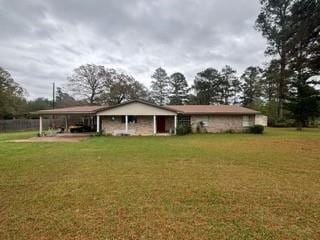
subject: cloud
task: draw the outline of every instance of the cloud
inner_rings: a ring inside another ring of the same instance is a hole
[[[220,68],[227,64],[237,69],[240,74],[246,66],[261,64],[265,61],[264,55],[265,41],[253,28],[254,22],[259,10],[258,1],[254,0],[112,0],[105,1],[101,0],[82,1],[76,0],[0,0],[0,23],[2,27],[0,34],[0,66],[8,70],[21,85],[28,90],[31,98],[42,96],[47,97],[51,94],[51,85],[54,80],[58,86],[65,86],[67,76],[71,74],[73,69],[82,64],[91,63],[100,64],[125,71],[149,87],[153,70],[160,66],[165,68],[169,74],[179,71],[185,74],[191,84],[195,74],[207,67]]]

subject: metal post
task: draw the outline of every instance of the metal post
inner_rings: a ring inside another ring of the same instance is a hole
[[[153,132],[155,136],[157,132],[156,129],[156,115],[153,115]]]

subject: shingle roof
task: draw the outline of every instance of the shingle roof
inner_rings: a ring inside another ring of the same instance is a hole
[[[39,114],[44,114],[42,115],[48,114],[48,115],[52,114],[56,115],[63,114],[94,114],[99,110],[107,108],[107,106],[101,106],[88,105],[84,106],[78,106],[62,108],[51,109],[45,110],[41,110],[34,113]]]
[[[177,112],[185,114],[256,114],[260,112],[251,109],[235,105],[167,105],[166,107],[170,108],[177,111]]]
[[[121,106],[134,102],[138,102],[150,105],[156,107],[164,109],[169,110],[183,114],[235,114],[233,115],[242,114],[258,114],[259,112],[248,108],[242,107],[235,105],[170,105],[160,106],[150,103],[138,100],[129,101],[118,105],[112,106],[95,106],[91,105],[70,107],[53,109],[45,110],[41,110],[33,113],[41,115],[49,115],[78,114],[95,114],[100,111],[107,109],[115,108]]]

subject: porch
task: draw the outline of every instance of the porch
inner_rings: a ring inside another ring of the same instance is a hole
[[[128,115],[106,116],[100,116],[98,115],[96,120],[97,124],[97,132],[101,132],[105,134],[118,135],[163,135],[176,134],[177,119],[176,115],[172,116],[168,115],[154,115],[150,116],[140,115]]]

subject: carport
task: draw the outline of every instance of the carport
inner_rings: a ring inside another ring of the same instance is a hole
[[[82,124],[85,126],[90,127],[91,131],[96,131],[97,127],[96,116],[97,111],[102,110],[107,107],[105,106],[85,105],[87,106],[80,106],[61,108],[45,110],[41,110],[33,113],[39,115],[39,134],[42,135],[43,131],[43,117],[48,116],[52,116],[63,117],[65,121],[64,120],[65,123],[63,127],[65,130],[65,132],[69,132],[69,130],[70,124],[74,124],[75,120],[73,119],[81,119]]]

